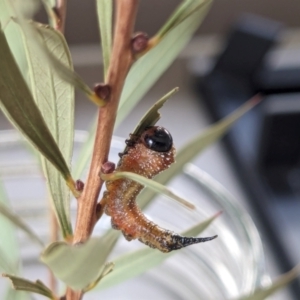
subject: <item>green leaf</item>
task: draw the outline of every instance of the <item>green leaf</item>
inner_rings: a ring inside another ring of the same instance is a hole
[[[258,288],[250,295],[240,297],[238,300],[263,300],[270,296],[279,290],[285,287],[300,275],[300,265],[298,265],[290,271],[282,275],[271,284],[270,286]]]
[[[82,176],[83,172],[91,158],[91,154],[94,144],[95,139],[96,129],[97,122],[93,122],[93,123],[89,130],[89,134],[81,149],[75,165],[73,173],[74,173],[74,178],[78,179]]]
[[[42,254],[41,259],[52,271],[56,277],[75,290],[80,290],[85,288],[98,279],[103,269],[108,256],[110,253],[112,246],[115,242],[114,235],[108,235],[102,238],[92,238],[85,243],[73,246],[63,242],[56,242],[47,247],[45,251]]]
[[[170,31],[164,36],[157,46],[156,46],[148,52],[135,63],[131,69],[126,79],[121,98],[116,124],[117,126],[123,121],[130,111],[134,108],[136,104],[171,64],[190,39],[202,21],[207,12],[211,2],[210,0],[194,0],[192,1],[188,1],[190,6],[199,3],[206,3],[201,8]]]
[[[175,194],[168,188],[152,180],[138,174],[130,172],[121,172],[117,171],[109,174],[101,174],[101,178],[108,181],[116,180],[122,178],[127,178],[135,181],[151,189],[157,193],[165,195],[173,200],[175,200],[187,207],[191,209],[195,209],[195,206],[191,203]]]
[[[0,244],[0,269],[6,272],[19,273],[19,258],[20,260],[19,246],[17,240],[16,228],[8,219],[7,217],[0,213],[0,240],[2,241]],[[0,180],[0,207],[4,207],[7,210],[9,210],[9,202],[3,186]]]
[[[41,0],[42,3],[48,16],[48,20],[51,25],[51,26],[55,28],[57,25],[57,24],[59,21],[57,14],[56,10],[55,12],[56,4],[56,0]]]
[[[9,261],[9,260],[5,252],[1,249],[3,246],[0,249],[0,270],[6,272],[14,273],[17,268],[16,266],[17,264],[18,263],[14,262]],[[5,248],[5,245],[4,246]]]
[[[11,21],[11,17],[17,17],[13,8],[11,1],[7,0],[2,0],[0,3],[0,22],[2,25],[7,24],[4,29],[3,28],[8,43],[11,50],[20,70],[21,70],[23,76],[26,81],[27,77],[28,68],[26,58],[22,41],[22,37],[20,29],[18,25]]]
[[[100,28],[101,40],[102,51],[104,70],[104,78],[106,78],[107,71],[109,66],[111,50],[112,46],[112,23],[113,5],[112,0],[97,0],[97,10],[98,20]]]
[[[51,290],[47,287],[39,280],[35,282],[30,281],[22,278],[7,274],[2,274],[3,277],[6,277],[10,279],[12,283],[14,289],[21,291],[25,291],[34,293],[42,295],[49,298],[50,299],[56,300],[57,298],[53,295]]]
[[[32,240],[38,244],[43,247],[44,245],[43,241],[41,241],[41,240],[22,219],[8,208],[7,206],[0,202],[0,214],[6,218],[13,224],[25,232]]]
[[[69,169],[59,149],[44,120],[37,106],[36,105],[28,87],[24,80],[18,67],[10,50],[4,34],[2,30],[0,30],[0,85],[0,106],[4,113],[17,129],[25,135],[33,144],[60,172],[65,179],[70,185],[73,181]]]
[[[133,135],[140,136],[144,131],[147,127],[155,125],[161,117],[159,110],[171,96],[178,92],[179,88],[175,88],[165,95],[154,104],[146,113],[142,118],[139,123],[136,127],[132,134]],[[128,146],[126,146],[123,152],[123,153],[127,153],[128,150]]]
[[[32,41],[28,36],[24,36],[24,42],[29,68],[29,76],[33,95],[37,105],[41,112],[43,117],[69,168],[70,168],[73,148],[74,122],[74,87],[61,79],[50,64],[39,56],[34,43],[30,43]],[[45,159],[43,159],[44,172],[47,179],[48,186],[55,209],[56,214],[64,237],[72,236],[72,229],[69,212],[70,210],[70,191],[57,169],[49,162]],[[67,44],[63,36],[59,32],[48,26],[37,25],[41,40],[50,53],[65,65],[72,69],[72,65],[71,58]]]
[[[14,290],[13,288],[9,287],[9,288],[6,292],[4,298],[6,300],[32,300],[32,299],[27,292],[23,292]]]
[[[158,38],[162,38],[165,35],[170,31],[171,31],[188,18],[193,16],[191,15],[197,12],[200,11],[205,14],[205,9],[203,12],[203,6],[207,5],[210,1],[208,0],[186,0],[178,7],[166,22],[156,35]]]
[[[37,55],[40,56],[40,59],[48,62],[56,72],[61,79],[74,86],[82,91],[86,94],[88,98],[98,106],[103,106],[107,103],[105,101],[97,96],[74,70],[62,62],[48,50],[38,37],[41,33],[40,32],[40,27],[44,27],[45,25],[40,24],[32,22],[28,22],[21,17],[17,18],[19,19],[14,19],[20,27],[26,37],[26,38],[30,39],[32,44],[34,44],[35,50]],[[58,36],[61,33],[57,33]]]
[[[149,248],[144,248],[139,250],[129,253],[115,259],[114,264],[115,264],[114,271],[108,276],[103,279],[97,287],[96,290],[103,289],[110,287],[132,278],[137,276],[156,266],[160,265],[163,261],[178,252],[162,253],[156,250]],[[204,221],[181,233],[181,235],[186,236],[197,236],[209,226],[219,215],[219,213],[214,216]]]
[[[93,289],[102,279],[113,271],[115,264],[112,262],[108,262],[110,263],[106,263],[103,269],[103,270],[100,275],[96,280],[96,281],[91,284],[86,288],[85,287],[84,292],[87,292]]]
[[[142,118],[139,123],[134,130],[132,134],[133,135],[140,136],[144,131],[146,127],[153,126],[157,123],[161,116],[159,112],[157,111],[162,108],[169,98],[179,91],[179,88],[175,88],[158,100],[145,114]],[[123,153],[127,153],[128,149],[128,146],[126,146],[123,152]]]
[[[16,228],[14,225],[7,217],[0,213],[0,240],[2,241],[0,244],[0,270],[7,273],[18,274],[20,271],[20,248],[17,239]],[[7,289],[4,293],[4,299],[9,300],[28,300],[28,295],[25,293],[17,292],[10,287],[7,287]],[[0,180],[0,206],[6,208],[4,209],[9,210],[8,199]]]
[[[231,114],[218,122],[212,125],[203,132],[198,135],[177,152],[176,159],[176,163],[172,165],[169,169],[158,175],[155,179],[158,183],[165,184],[174,177],[181,172],[186,163],[192,160],[198,155],[207,147],[222,137],[238,119],[251,109],[257,104],[260,98],[257,96],[252,99],[248,101],[243,105]],[[153,191],[148,190],[144,190],[140,196],[141,202],[145,204],[149,202],[155,195]]]
[[[179,91],[179,88],[175,88],[169,92],[156,102],[146,113],[142,118],[137,126],[133,132],[133,135],[137,135],[137,136],[141,135],[144,131],[146,127],[153,126],[156,124],[161,117],[159,110],[165,103],[169,98]]]

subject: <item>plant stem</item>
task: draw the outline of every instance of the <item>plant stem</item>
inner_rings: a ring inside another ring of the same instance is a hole
[[[50,209],[50,242],[56,242],[58,239],[59,226],[58,223],[57,218],[55,214],[53,209]],[[52,271],[50,270],[49,269],[49,274],[50,288],[54,294],[55,293],[57,292],[57,281]]]
[[[95,209],[97,201],[103,182],[99,175],[103,163],[107,162],[114,125],[121,92],[129,69],[133,61],[133,57],[131,49],[131,40],[138,2],[137,0],[117,0],[116,21],[114,39],[110,65],[108,70],[107,83],[111,89],[111,93],[110,98],[106,106],[100,108],[93,154],[89,174],[82,194],[78,201],[77,221],[75,230],[74,243],[82,242],[86,240],[91,234],[96,221]]]
[[[56,0],[56,8],[55,6],[57,17],[58,17],[58,21],[55,29],[63,33],[64,32],[66,16],[67,2],[67,0]]]
[[[111,90],[110,98],[107,104],[99,110],[98,121],[92,160],[87,180],[82,194],[78,200],[77,220],[75,230],[73,243],[83,242],[88,239],[92,232],[95,224],[97,220],[96,215],[96,206],[100,191],[104,181],[99,176],[102,164],[107,162],[109,150],[115,122],[119,101],[124,83],[129,70],[133,62],[133,56],[131,46],[131,42],[138,4],[138,0],[118,0],[116,3],[116,16],[114,37],[112,53],[106,83],[110,86]],[[68,288],[66,296],[66,300],[77,300],[82,298],[82,293],[77,293]]]

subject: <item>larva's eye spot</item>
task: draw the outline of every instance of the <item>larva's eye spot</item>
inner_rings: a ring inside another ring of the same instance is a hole
[[[173,144],[173,140],[171,135],[165,128],[157,126],[153,126],[155,127],[151,127],[148,129],[142,134],[141,139],[144,145],[148,148],[154,151],[159,152],[167,152],[171,149]]]

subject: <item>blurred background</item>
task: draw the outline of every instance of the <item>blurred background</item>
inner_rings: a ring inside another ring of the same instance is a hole
[[[300,149],[300,47],[300,2],[296,0],[266,0],[262,1],[246,0],[216,0],[202,25],[194,38],[174,63],[136,107],[127,119],[115,132],[116,136],[127,137],[147,109],[163,95],[178,85],[181,91],[162,108],[162,118],[159,124],[165,127],[172,133],[175,144],[178,148],[210,124],[228,114],[258,92],[262,93],[264,100],[259,107],[243,118],[227,136],[225,140],[207,149],[194,163],[210,174],[227,188],[250,213],[257,225],[261,235],[266,255],[267,267],[273,277],[292,268],[296,264],[300,262],[300,240],[299,236],[300,222],[300,171],[299,167]],[[98,27],[94,1],[73,0],[68,2],[68,10],[66,26],[66,38],[70,45],[76,71],[92,86],[103,79]],[[147,32],[150,36],[156,32],[173,10],[182,1],[168,0],[141,0],[135,30]],[[76,99],[76,112],[75,125],[77,130],[89,130],[91,123],[95,116],[95,107],[79,92]],[[272,298],[278,300],[299,299],[300,285],[299,281]],[[0,130],[12,128],[0,115]],[[37,18],[45,21],[44,12],[40,12]]]

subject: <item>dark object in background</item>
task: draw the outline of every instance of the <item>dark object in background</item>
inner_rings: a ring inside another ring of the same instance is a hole
[[[277,193],[293,193],[294,188],[291,184],[291,177],[295,170],[299,169],[300,155],[300,93],[295,94],[287,93],[285,94],[273,94],[266,98],[262,104],[263,119],[262,130],[260,134],[260,139],[258,153],[258,163],[259,171],[264,175],[272,189]],[[299,184],[300,187],[300,179]]]
[[[261,105],[243,117],[224,139],[225,144],[242,185],[249,196],[249,201],[264,227],[266,235],[277,258],[278,264],[282,272],[286,272],[300,261],[300,242],[298,230],[300,223],[298,213],[293,215],[294,210],[300,211],[300,175],[298,185],[295,180],[291,183],[292,174],[300,174],[299,163],[300,153],[300,68],[274,70],[265,64],[265,59],[270,51],[276,44],[278,34],[282,26],[278,23],[255,16],[248,15],[235,24],[228,38],[227,44],[224,50],[217,59],[213,69],[205,77],[201,76],[194,70],[197,79],[196,86],[212,115],[215,120],[220,120],[258,92],[268,95]],[[290,285],[295,299],[299,299],[300,291],[300,280]]]

